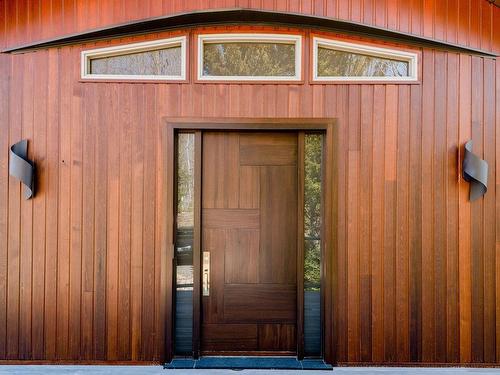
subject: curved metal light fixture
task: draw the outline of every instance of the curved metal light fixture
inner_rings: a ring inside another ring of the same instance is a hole
[[[473,141],[469,140],[465,145],[465,152],[463,162],[463,178],[468,182],[470,182],[470,193],[469,198],[471,202],[483,196],[487,191],[488,169],[488,163],[484,160],[480,158],[472,152]]]
[[[35,168],[34,163],[27,159],[28,140],[23,140],[11,146],[10,150],[9,173],[12,176],[17,178],[25,185],[24,194],[25,199],[31,199],[34,195],[34,182]]]

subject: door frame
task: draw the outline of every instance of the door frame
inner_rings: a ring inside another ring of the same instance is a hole
[[[165,335],[166,340],[165,353],[165,361],[170,362],[174,355],[174,319],[175,315],[174,266],[176,193],[175,148],[175,137],[177,132],[193,132],[195,136],[195,149],[194,192],[195,196],[194,215],[193,266],[193,357],[197,358],[200,352],[201,296],[201,198],[202,132],[208,130],[233,131],[298,131],[313,132],[318,131],[324,133],[323,217],[321,284],[322,346],[324,361],[332,364],[336,362],[336,349],[337,327],[333,302],[336,298],[337,240],[336,210],[338,205],[335,187],[338,179],[338,168],[335,164],[338,159],[339,148],[337,132],[338,128],[336,119],[321,118],[202,118],[166,117],[163,121],[161,136],[163,166],[160,179],[163,211],[166,215],[163,238],[166,245],[165,254],[165,278],[162,282],[164,305],[164,316],[166,320]],[[297,236],[298,243],[297,254],[297,357],[303,357],[303,241],[303,228],[299,225]],[[299,195],[298,208],[299,222],[303,223],[303,202],[300,198],[303,194],[303,168],[299,168]],[[300,162],[304,159],[303,137],[299,137],[298,157]]]

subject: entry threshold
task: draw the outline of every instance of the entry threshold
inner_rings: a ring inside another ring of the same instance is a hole
[[[332,366],[326,363],[321,359],[308,359],[298,360],[292,357],[245,357],[207,356],[196,360],[187,358],[175,358],[169,363],[164,365],[165,369],[253,369],[267,369],[305,370],[333,370]]]

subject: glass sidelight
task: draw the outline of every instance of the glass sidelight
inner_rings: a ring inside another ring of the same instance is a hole
[[[322,247],[322,203],[323,191],[322,187],[323,157],[323,135],[314,133],[306,134],[304,138],[304,356],[321,356],[322,352],[321,344],[322,340],[321,291],[321,269]]]
[[[176,288],[175,293],[175,355],[190,355],[192,351],[193,319],[193,283],[194,279],[193,266],[194,220],[194,177],[194,151],[195,135],[191,133],[179,133],[177,139],[176,172],[176,189],[177,195],[176,206],[175,275]]]

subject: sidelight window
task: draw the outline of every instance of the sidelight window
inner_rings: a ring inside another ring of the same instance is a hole
[[[268,34],[215,34],[211,35],[198,35],[198,80],[220,80],[229,81],[236,80],[240,81],[251,80],[284,81],[294,81],[301,80],[301,36],[296,35]]]
[[[186,64],[186,37],[179,37],[148,42],[131,44],[123,46],[117,46],[85,51],[82,52],[82,78],[90,79],[137,80],[184,80],[186,76],[185,68]]]
[[[313,81],[320,81],[417,81],[417,54],[413,53],[350,43],[319,38],[313,38]]]
[[[321,276],[322,240],[322,199],[323,193],[322,189],[323,181],[322,175],[323,168],[322,164],[323,158],[323,134],[305,134],[304,147],[304,355],[309,356],[321,356],[321,349]]]
[[[177,167],[176,190],[177,195],[175,245],[175,296],[176,302],[175,309],[175,354],[190,354],[192,350],[192,343],[193,295],[193,285],[194,281],[193,268],[194,211],[194,133],[180,133],[177,138],[177,148],[176,163]]]

